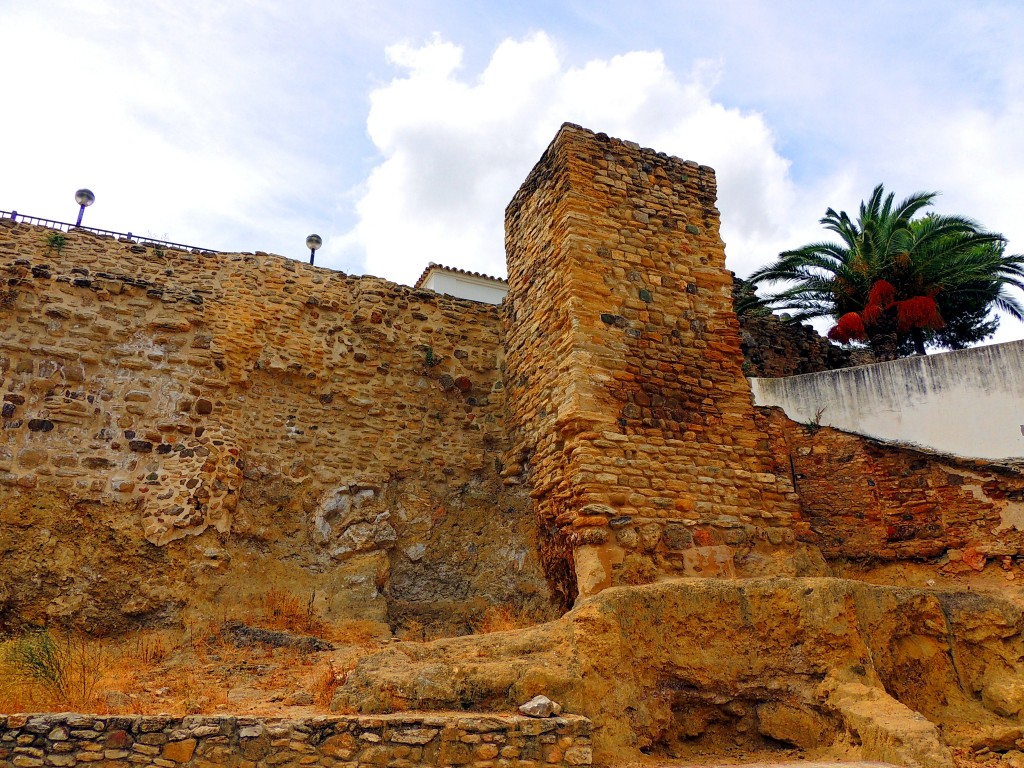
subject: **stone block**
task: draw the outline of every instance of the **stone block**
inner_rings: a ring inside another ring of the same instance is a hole
[[[170,741],[165,744],[161,756],[166,760],[170,760],[176,763],[187,763],[196,751],[197,740],[194,738],[186,738],[179,741]]]

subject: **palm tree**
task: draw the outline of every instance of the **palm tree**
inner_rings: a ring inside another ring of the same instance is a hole
[[[775,262],[755,271],[748,280],[755,284],[782,281],[783,288],[763,296],[752,295],[737,306],[739,312],[765,308],[789,312],[794,323],[823,316],[837,321],[828,336],[841,343],[866,340],[878,361],[896,358],[901,345],[924,355],[926,342],[954,348],[983,339],[993,332],[998,321],[986,319],[993,306],[1024,321],[1024,306],[1006,289],[1013,287],[1024,290],[1024,255],[1004,255],[1005,239],[997,233],[988,232],[966,217],[931,214],[915,219],[934,199],[938,193],[916,193],[896,204],[892,193],[886,195],[882,185],[878,185],[867,202],[862,202],[855,222],[847,213],[828,209],[821,223],[840,238],[840,242],[819,242],[781,253]]]

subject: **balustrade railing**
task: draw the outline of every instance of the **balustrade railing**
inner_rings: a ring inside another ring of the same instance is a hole
[[[7,219],[17,222],[43,226],[61,231],[68,232],[72,230],[81,231],[86,231],[104,236],[109,236],[119,240],[128,241],[144,245],[188,251],[195,253],[212,254],[220,253],[219,251],[143,236],[136,235],[130,232],[125,233],[88,226],[84,226],[38,217],[21,214],[16,211],[8,211],[0,210],[0,218]]]

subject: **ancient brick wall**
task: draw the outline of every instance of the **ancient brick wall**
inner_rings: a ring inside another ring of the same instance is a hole
[[[475,601],[545,605],[547,588],[537,566],[531,510],[523,489],[503,485],[498,474],[506,447],[498,308],[395,285],[375,278],[356,278],[266,254],[207,255],[154,249],[79,232],[59,236],[51,230],[4,221],[0,226],[0,399],[4,402],[0,430],[0,549],[15,553],[0,565],[0,612],[38,621],[125,602],[136,616],[166,617],[195,599],[229,588],[235,602],[277,580],[317,599],[320,606],[376,617],[416,607],[450,615]],[[97,573],[89,558],[131,566],[124,574]],[[78,537],[92,545],[77,556],[64,548]],[[125,593],[122,584],[139,584],[138,593]]]
[[[807,526],[799,534],[820,547],[827,557],[888,560],[940,558],[946,571],[979,570],[990,560],[1017,559],[1024,555],[1024,472],[1020,466],[959,459],[886,444],[828,428],[796,424],[777,409],[765,409],[774,429],[782,436],[778,451],[789,455]]]
[[[515,451],[512,469],[526,468],[542,527],[548,534],[548,569],[570,561],[582,595],[622,581],[653,579],[657,574],[732,575],[742,563],[736,555],[791,544],[797,506],[788,471],[780,471],[754,418],[749,389],[741,368],[738,325],[732,309],[732,275],[725,269],[713,170],[565,124],[505,212],[509,281],[506,376]],[[758,555],[757,570],[770,571],[780,563]]]
[[[591,765],[592,755],[589,721],[581,716],[568,716],[539,719],[503,714],[415,713],[369,716],[337,716],[297,719],[202,716],[100,716],[63,713],[54,715],[0,715],[0,763],[18,768],[101,765],[110,768],[137,766],[200,768],[211,766],[262,768],[275,765],[359,768],[386,765],[420,768],[457,765],[472,768],[492,768],[498,758],[510,765],[527,765],[542,768]]]

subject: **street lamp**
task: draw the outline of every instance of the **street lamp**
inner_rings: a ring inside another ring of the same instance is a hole
[[[307,247],[310,249],[310,265],[313,265],[316,251],[322,246],[322,238],[316,234],[312,234],[307,237],[305,242]]]
[[[81,226],[81,224],[85,208],[91,205],[95,200],[95,195],[88,189],[78,189],[75,195],[75,201],[80,204],[80,209],[75,227]]]

